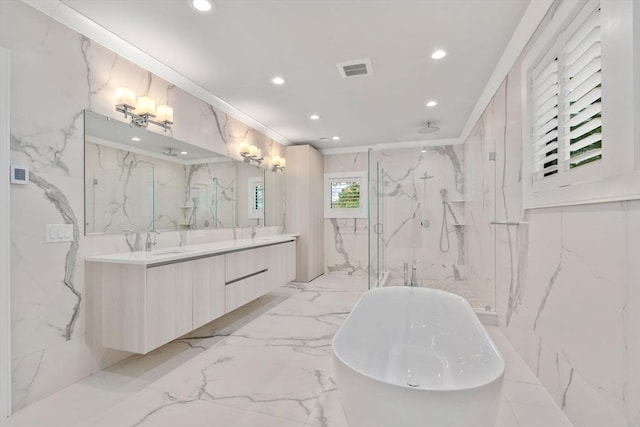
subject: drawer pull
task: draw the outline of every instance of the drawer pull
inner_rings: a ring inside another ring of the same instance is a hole
[[[225,285],[229,285],[235,283],[239,281],[244,280],[257,275],[262,274],[268,271],[268,268],[266,268],[261,270],[244,276],[225,282]]]

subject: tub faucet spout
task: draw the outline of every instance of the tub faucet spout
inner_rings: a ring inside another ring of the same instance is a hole
[[[412,270],[411,277],[410,286],[413,287],[417,286],[417,282],[416,273],[417,267],[415,262],[413,262],[412,266]]]

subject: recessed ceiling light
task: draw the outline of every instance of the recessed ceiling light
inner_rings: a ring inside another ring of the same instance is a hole
[[[441,59],[445,57],[447,53],[443,50],[438,50],[434,51],[431,57],[434,59]]]
[[[424,146],[421,150],[422,153],[426,153],[427,151],[427,150]]]
[[[314,114],[309,117],[312,120],[319,120],[320,118],[320,116],[316,114]]]
[[[179,154],[186,155],[189,153],[187,151],[181,151],[181,153]]]
[[[426,105],[428,107],[434,107],[438,105],[438,103],[437,102],[432,100],[432,101],[427,102]]]
[[[339,136],[333,136],[332,139],[333,141],[337,141],[341,139],[340,138]]]
[[[139,142],[140,140],[140,138],[138,137],[132,137],[131,140],[135,142]]]
[[[214,3],[210,0],[189,0],[188,2],[192,9],[199,13],[210,14],[215,12],[215,7]]]
[[[329,141],[330,139],[331,138],[325,137],[320,137],[320,141]]]
[[[276,85],[282,85],[286,82],[285,81],[282,77],[277,76],[279,77],[275,77],[272,79],[272,83]]]

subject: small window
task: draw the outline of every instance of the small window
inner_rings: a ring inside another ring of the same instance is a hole
[[[360,183],[356,180],[345,180],[343,181],[333,181],[330,183],[331,189],[331,209],[360,209]]]
[[[346,173],[339,173],[325,174],[325,218],[362,218],[366,217],[366,172],[350,172]]]

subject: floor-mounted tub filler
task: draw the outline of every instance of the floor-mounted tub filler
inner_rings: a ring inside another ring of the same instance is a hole
[[[433,289],[409,287],[389,287],[368,291],[360,299],[333,339],[334,364],[341,401],[350,427],[494,427],[498,412],[505,364],[504,360],[466,300],[454,294]]]

